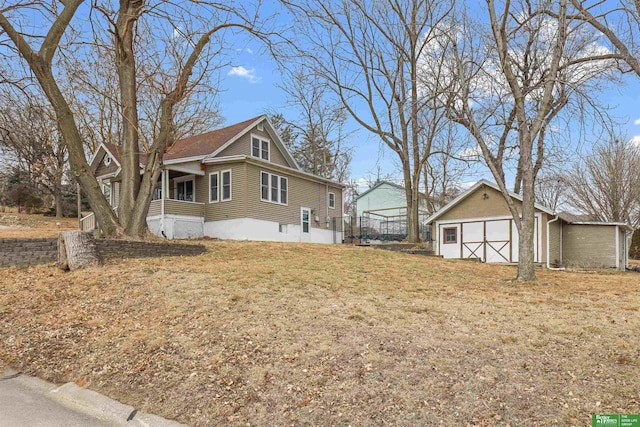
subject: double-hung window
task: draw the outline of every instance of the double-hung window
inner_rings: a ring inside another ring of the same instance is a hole
[[[228,201],[232,199],[232,187],[231,174],[231,170],[226,170],[221,172],[221,179],[222,183],[221,190],[221,201]]]
[[[331,192],[329,192],[328,195],[328,205],[330,209],[335,209],[335,193]]]
[[[270,141],[266,139],[253,135],[252,135],[251,139],[252,143],[251,152],[253,157],[261,158],[262,159],[268,161],[270,160]]]
[[[221,172],[216,171],[209,174],[209,203],[215,203],[219,201],[228,201],[232,199],[232,175],[231,170],[219,171]]]
[[[175,195],[177,200],[194,202],[194,187],[195,187],[193,178],[187,178],[180,181],[175,181]]]
[[[266,172],[261,172],[260,186],[261,188],[261,200],[286,205],[288,202],[288,178]]]
[[[109,203],[109,204],[113,205],[112,194],[112,188],[111,183],[106,182],[102,182],[102,191],[106,199]]]

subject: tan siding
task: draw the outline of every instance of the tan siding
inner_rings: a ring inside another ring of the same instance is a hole
[[[161,214],[161,201],[159,200],[152,200],[150,204],[149,210],[147,215],[148,217],[152,216],[156,216]]]
[[[616,261],[615,256],[616,251],[615,240],[615,226],[588,225],[573,225],[565,224],[563,227],[563,256],[565,265],[571,267],[606,268],[615,268]]]
[[[111,163],[108,166],[104,164],[104,155],[102,159],[96,168],[95,175],[96,177],[114,173],[117,169],[118,167],[115,161],[112,159]]]
[[[112,190],[114,194],[114,206],[118,206],[119,204],[120,190],[120,181],[112,181]]]
[[[549,257],[550,263],[552,267],[559,267],[562,263],[560,246],[561,236],[561,225],[562,220],[558,220],[549,224]],[[554,217],[550,217],[549,220],[556,218]],[[543,230],[545,234],[546,234],[546,230]]]
[[[165,214],[181,215],[188,216],[193,216],[202,217],[204,210],[204,205],[199,203],[195,203],[168,199],[165,202]]]
[[[490,187],[480,187],[473,193],[468,196],[455,206],[438,218],[438,221],[450,219],[462,219],[501,216],[511,215],[510,211],[502,193]],[[513,200],[519,212],[521,208],[521,202],[517,200]],[[484,199],[483,196],[486,192],[488,198]]]
[[[208,202],[208,175],[202,176],[196,175],[195,180],[195,202],[205,203]]]
[[[280,171],[269,169],[260,165],[247,164],[247,217],[276,222],[283,224],[300,224],[300,207],[310,208],[314,213],[311,219],[311,227],[326,229],[328,194],[326,185],[308,180],[294,175],[289,175]],[[270,172],[288,178],[288,206],[280,205],[260,200],[260,171]],[[340,216],[342,211],[342,194],[340,189],[329,186],[329,191],[336,192],[336,209],[329,210],[328,215],[331,217]],[[320,221],[314,221],[317,215]]]
[[[206,183],[203,187],[204,188],[205,212],[205,221],[212,221],[241,218],[245,217],[245,179],[244,162],[235,162],[221,165],[208,165],[204,179]],[[209,178],[209,173],[224,170],[232,170],[232,200],[228,201],[220,201],[216,203],[209,203],[209,196],[208,192]]]
[[[266,139],[270,141],[270,162],[283,166],[289,166],[283,154],[279,150],[276,145],[273,138],[265,131],[258,131],[256,126],[252,130],[244,135],[222,151],[217,157],[221,157],[239,155],[244,155],[251,156],[251,136],[252,134]]]

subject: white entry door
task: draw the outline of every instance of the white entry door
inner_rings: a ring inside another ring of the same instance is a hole
[[[300,229],[301,231],[300,242],[310,242],[311,240],[310,236],[311,226],[311,209],[303,207],[301,209],[301,215],[300,217],[301,221],[301,225]]]

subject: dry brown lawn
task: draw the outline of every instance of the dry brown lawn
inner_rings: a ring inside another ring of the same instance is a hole
[[[0,269],[0,360],[18,370],[56,382],[75,381],[139,408],[192,425],[314,425],[331,426],[412,425],[590,426],[592,413],[640,413],[640,273],[580,273],[539,271],[539,283],[520,284],[507,280],[515,275],[515,268],[415,256],[363,248],[301,244],[207,242],[208,252],[198,257],[111,261],[105,267],[83,272],[63,273],[50,266]]]
[[[28,238],[57,237],[59,232],[78,228],[78,221],[74,218],[64,218],[46,217],[42,215],[37,215],[17,213],[0,213],[0,238]]]

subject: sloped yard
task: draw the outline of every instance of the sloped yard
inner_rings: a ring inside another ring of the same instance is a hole
[[[29,238],[56,237],[62,231],[78,229],[78,220],[74,218],[64,218],[46,217],[42,215],[37,215],[18,213],[4,213],[0,212],[0,238]]]
[[[73,380],[141,409],[193,425],[512,425],[591,425],[591,413],[640,413],[640,274],[539,272],[540,283],[518,285],[507,280],[515,275],[514,268],[443,260],[351,247],[285,244],[209,242],[209,252],[198,257],[114,261],[90,272],[62,273],[50,267],[0,269],[0,361],[22,371],[58,382]]]

